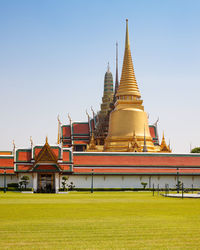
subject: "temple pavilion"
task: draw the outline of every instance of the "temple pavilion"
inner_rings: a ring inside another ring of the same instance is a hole
[[[147,113],[145,112],[141,95],[136,79],[132,59],[130,45],[128,26],[128,20],[126,20],[126,28],[124,56],[121,77],[119,82],[118,71],[118,44],[116,44],[116,65],[115,86],[113,83],[113,77],[109,65],[105,74],[102,102],[100,107],[100,111],[96,113],[92,110],[92,117],[87,113],[87,118],[85,122],[74,122],[68,114],[69,124],[62,124],[58,116],[58,136],[56,145],[50,145],[47,137],[43,145],[34,145],[32,137],[30,141],[30,148],[16,148],[14,143],[12,151],[0,151],[0,188],[10,183],[19,183],[23,176],[29,176],[28,187],[33,188],[34,192],[58,192],[62,185],[63,176],[68,177],[68,182],[73,184],[76,188],[91,188],[91,179],[94,187],[95,188],[118,188],[122,189],[133,188],[141,188],[143,183],[147,183],[150,189],[153,185],[163,187],[167,184],[172,188],[176,188],[177,182],[182,181],[188,188],[192,185],[200,187],[200,154],[172,154],[170,147],[166,142],[163,134],[161,143],[158,136],[157,123],[149,124]]]

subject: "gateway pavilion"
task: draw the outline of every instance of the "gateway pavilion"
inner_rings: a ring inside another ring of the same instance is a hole
[[[87,113],[87,122],[72,122],[69,115],[69,124],[62,126],[58,117],[58,138],[57,145],[49,145],[47,137],[44,145],[34,145],[31,138],[30,148],[22,149],[13,147],[13,151],[0,151],[0,187],[6,186],[10,183],[19,183],[24,176],[28,176],[29,181],[26,187],[33,188],[34,192],[58,192],[62,185],[64,175],[68,179],[68,183],[73,182],[74,188],[90,188],[92,179],[94,188],[118,188],[125,189],[142,187],[142,183],[146,183],[150,189],[154,185],[163,188],[167,183],[170,188],[175,188],[179,181],[183,182],[186,187],[200,187],[200,154],[177,154],[171,153],[170,146],[165,143],[164,133],[160,144],[157,129],[157,122],[153,125],[148,124],[148,117],[145,111],[135,76],[131,54],[128,27],[128,20],[126,20],[126,28],[125,47],[122,71],[120,82],[118,82],[118,54],[116,45],[116,73],[115,86],[113,89],[113,77],[108,66],[104,81],[104,91],[100,110],[96,115],[93,110],[92,118]]]

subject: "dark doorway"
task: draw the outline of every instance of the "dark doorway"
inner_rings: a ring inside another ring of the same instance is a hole
[[[38,175],[38,192],[43,193],[55,193],[55,179],[54,174],[50,174],[43,173],[39,174]]]

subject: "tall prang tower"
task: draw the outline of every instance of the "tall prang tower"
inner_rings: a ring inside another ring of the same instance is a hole
[[[108,62],[107,72],[105,73],[104,82],[104,90],[103,94],[101,107],[100,114],[101,115],[106,116],[107,114],[110,110],[110,105],[113,99],[113,77],[111,72],[110,71],[110,67]]]
[[[105,141],[104,147],[104,151],[120,152],[131,151],[131,147],[135,151],[142,151],[144,147],[150,152],[154,152],[155,148],[150,134],[148,120],[147,115],[142,104],[143,102],[137,83],[135,76],[131,54],[129,37],[128,26],[128,20],[126,20],[126,29],[125,48],[123,64],[121,77],[120,84],[117,90],[116,97],[115,108],[110,114],[108,135]]]
[[[111,109],[111,104],[113,100],[113,77],[111,72],[110,71],[109,62],[108,64],[107,71],[106,71],[104,79],[104,90],[102,100],[101,109],[98,114],[98,120],[97,125],[95,129],[95,138],[98,145],[104,145],[105,139],[107,137],[109,121],[109,116]]]

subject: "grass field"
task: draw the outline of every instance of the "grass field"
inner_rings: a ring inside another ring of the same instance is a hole
[[[92,194],[80,192],[72,192],[68,194],[35,194],[5,193],[0,192],[0,249],[200,249],[200,199],[188,199],[166,198],[157,195],[153,197],[151,192],[97,192]]]

